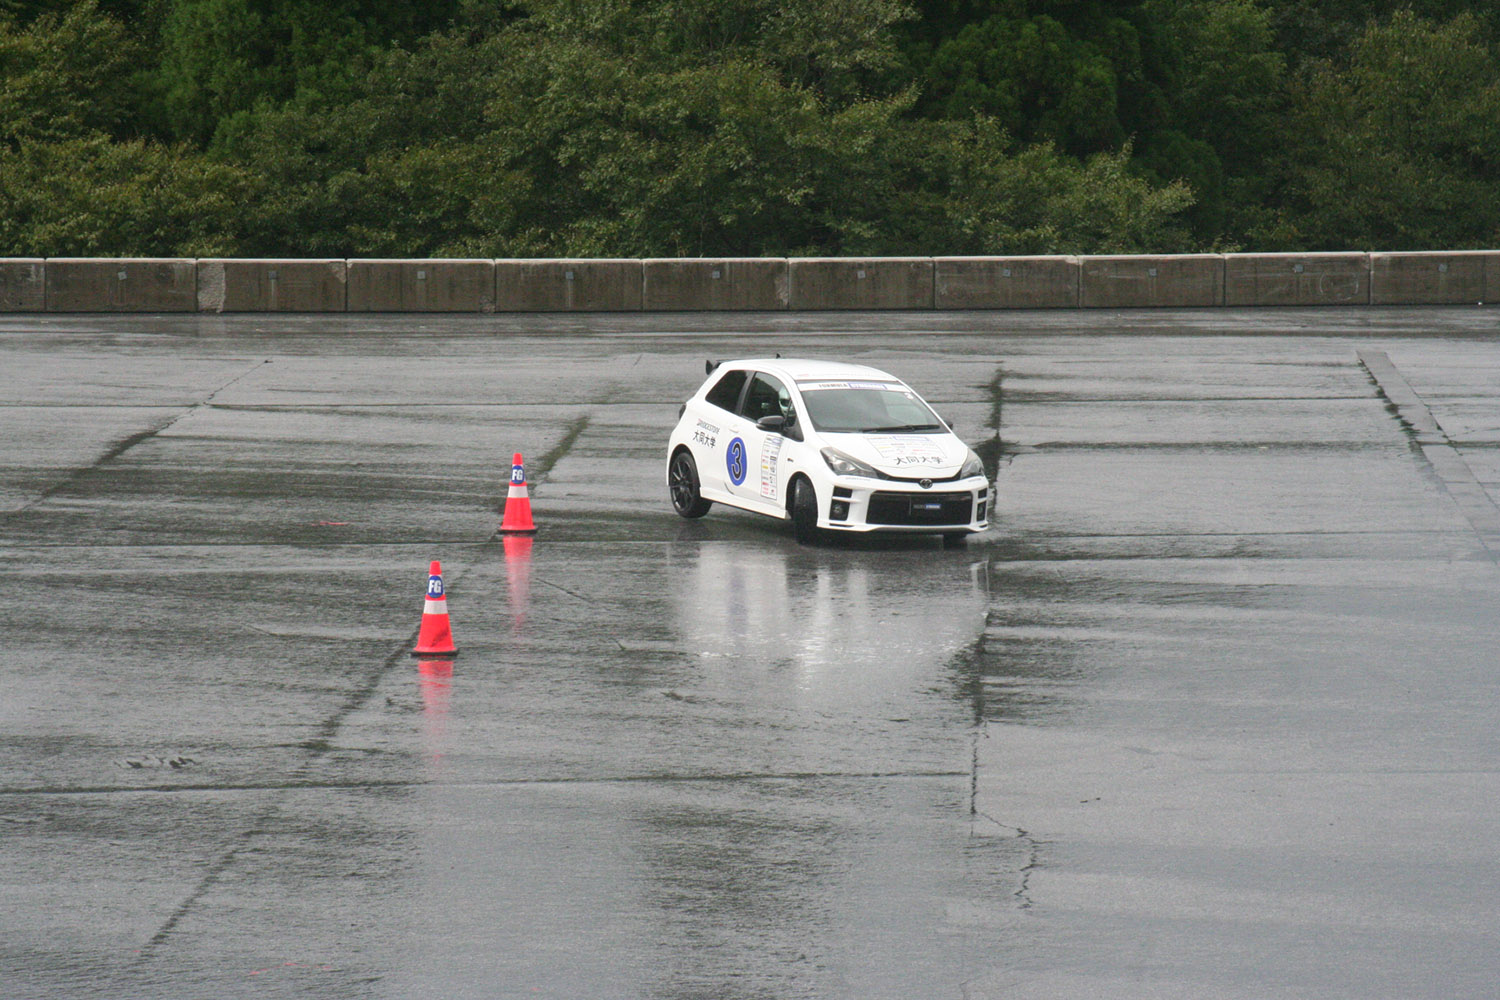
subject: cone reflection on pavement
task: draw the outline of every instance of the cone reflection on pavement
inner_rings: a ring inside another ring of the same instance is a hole
[[[507,534],[532,534],[537,530],[533,522],[530,502],[526,484],[523,459],[521,453],[514,453],[510,484],[500,532]]]
[[[529,586],[531,571],[531,552],[534,538],[528,534],[505,535],[503,541],[509,589],[509,600],[513,618],[513,633],[517,633],[524,626],[529,602]]]
[[[430,764],[440,766],[448,748],[447,737],[447,721],[452,693],[453,661],[451,657],[424,657],[418,661],[418,680],[423,706],[423,739]]]
[[[426,600],[417,644],[412,652],[412,656],[436,656],[449,657],[458,655],[450,628],[440,562],[435,560],[431,562]]]
[[[431,723],[441,723],[448,713],[450,703],[453,672],[453,661],[450,657],[434,658],[422,658],[418,663],[419,685],[422,697],[424,714]],[[441,725],[436,725],[436,731],[441,732]]]

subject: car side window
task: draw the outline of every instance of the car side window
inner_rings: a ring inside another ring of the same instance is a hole
[[[746,396],[742,414],[754,422],[768,416],[783,416],[789,424],[794,422],[794,410],[789,392],[778,379],[763,373],[756,373]]]
[[[705,401],[733,413],[737,410],[740,395],[749,373],[743,370],[731,370],[726,372],[712,388],[705,395]]]

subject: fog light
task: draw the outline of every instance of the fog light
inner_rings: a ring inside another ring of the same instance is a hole
[[[846,501],[834,501],[830,507],[830,519],[836,521],[847,521],[849,514],[849,503]]]
[[[977,506],[976,517],[976,521],[983,522],[986,518],[986,509],[987,505],[985,501],[980,501]]]

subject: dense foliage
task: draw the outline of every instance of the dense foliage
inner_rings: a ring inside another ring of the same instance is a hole
[[[0,255],[572,256],[1089,253],[1151,251],[1473,248],[1500,245],[1500,61],[1491,6],[1454,0],[425,0],[0,0]]]

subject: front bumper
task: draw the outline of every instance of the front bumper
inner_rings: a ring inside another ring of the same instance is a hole
[[[819,527],[854,532],[942,533],[983,531],[987,527],[993,492],[991,484],[982,477],[935,483],[925,489],[915,482],[839,477],[833,481],[830,497],[819,497]]]

